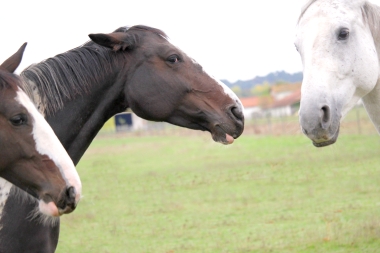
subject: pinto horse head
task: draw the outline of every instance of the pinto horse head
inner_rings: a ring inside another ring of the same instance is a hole
[[[0,165],[0,176],[24,190],[28,192],[39,199],[39,210],[43,213],[50,216],[58,216],[65,213],[69,213],[74,210],[81,196],[81,183],[73,163],[51,128],[44,118],[37,110],[35,106],[28,97],[18,85],[20,81],[16,75],[12,74],[18,66],[21,60],[26,44],[26,42],[18,51],[4,62],[0,67],[0,148],[1,152]]]
[[[139,116],[148,120],[157,121],[165,121],[180,126],[192,129],[209,131],[215,141],[225,144],[231,143],[242,134],[244,126],[243,107],[239,99],[228,87],[205,72],[201,65],[187,55],[177,47],[170,43],[166,35],[160,30],[144,26],[134,26],[128,29],[120,28],[111,34],[89,34],[90,39],[100,45],[111,49],[119,54],[123,54],[128,60],[128,67],[119,74],[125,76],[127,81],[124,91],[125,103]]]

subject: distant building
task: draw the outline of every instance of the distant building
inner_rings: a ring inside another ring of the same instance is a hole
[[[240,99],[244,107],[244,115],[247,120],[254,118],[267,117],[281,117],[293,115],[298,112],[300,104],[301,94],[301,83],[297,83],[295,84],[281,84],[272,86],[270,92],[270,96],[262,96],[260,97],[256,96],[244,98]]]
[[[271,117],[281,117],[288,116],[296,114],[299,110],[300,104],[301,94],[301,90],[299,89],[294,91],[280,99],[276,100],[272,104],[265,108],[265,114]]]
[[[270,93],[271,95],[274,99],[274,101],[277,101],[282,99],[288,96],[301,89],[301,83],[283,83],[285,84],[280,84],[272,86],[270,90]]]
[[[260,97],[249,97],[245,98],[240,98],[240,100],[242,103],[244,107],[244,115],[245,119],[250,119],[261,116],[262,110],[260,104]]]

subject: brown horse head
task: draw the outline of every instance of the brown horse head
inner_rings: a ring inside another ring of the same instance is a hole
[[[30,193],[39,199],[39,210],[43,213],[50,216],[57,216],[70,212],[74,210],[80,198],[81,192],[81,182],[72,161],[48,124],[25,93],[18,86],[19,80],[17,76],[12,74],[18,66],[21,60],[26,44],[26,42],[20,49],[0,66],[0,148],[1,152],[0,165],[0,176],[24,190]]]
[[[201,65],[187,55],[177,47],[170,43],[167,36],[160,30],[144,26],[134,26],[128,29],[120,28],[111,34],[90,34],[89,37],[96,43],[102,46],[110,48],[118,54],[122,54],[125,58],[125,69],[118,74],[125,77],[126,83],[124,91],[125,103],[139,116],[148,120],[159,121],[165,121],[180,126],[193,129],[209,131],[215,141],[227,144],[231,143],[242,134],[244,126],[243,108],[239,99],[228,87],[205,72]]]

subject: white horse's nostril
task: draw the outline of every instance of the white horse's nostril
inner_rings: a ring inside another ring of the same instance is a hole
[[[326,129],[325,130],[330,126],[331,118],[330,107],[327,105],[325,105],[321,108],[320,113],[320,121],[322,129]]]

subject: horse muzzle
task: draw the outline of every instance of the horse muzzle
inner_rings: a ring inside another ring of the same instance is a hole
[[[61,195],[60,193],[60,198],[57,203],[54,202],[52,198],[48,195],[44,197],[45,198],[39,200],[39,208],[40,212],[48,216],[55,216],[55,217],[70,213],[74,211],[80,199],[80,197],[78,193],[77,195],[75,188],[71,186],[71,187],[66,188],[66,189]]]
[[[330,106],[326,105],[322,105],[319,109],[310,110],[302,110],[302,104],[299,115],[300,119],[300,123],[302,131],[306,136],[312,140],[314,146],[318,147],[322,147],[330,145],[336,142],[339,134],[340,122],[340,117],[339,117],[331,112]]]
[[[68,187],[64,193],[63,193],[61,198],[57,205],[57,206],[59,210],[59,214],[61,215],[70,213],[75,210],[76,207],[78,202],[79,202],[80,196],[76,193],[76,189],[75,188],[71,186],[72,187]]]
[[[233,143],[235,138],[236,139],[243,133],[244,127],[244,116],[242,111],[240,107],[236,106],[229,106],[226,113],[230,120],[227,120],[231,123],[226,123],[226,121],[222,120],[219,122],[214,124],[209,130],[211,133],[214,141],[217,142],[228,145]]]

